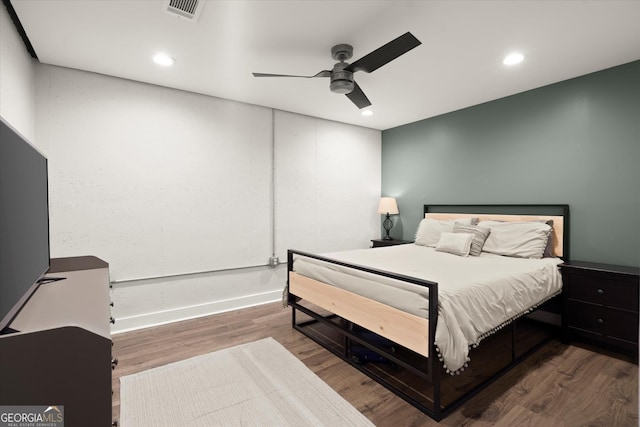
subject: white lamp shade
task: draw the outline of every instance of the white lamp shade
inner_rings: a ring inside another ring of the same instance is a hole
[[[392,197],[382,197],[379,204],[378,209],[378,214],[398,214],[399,212],[397,204],[396,199]]]

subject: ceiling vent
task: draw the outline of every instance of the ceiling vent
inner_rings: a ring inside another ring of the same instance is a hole
[[[171,14],[175,15],[193,22],[197,21],[201,13],[205,3],[205,0],[163,0],[163,10]]]

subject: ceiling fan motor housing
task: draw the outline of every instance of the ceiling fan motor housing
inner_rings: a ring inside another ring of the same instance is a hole
[[[350,64],[343,62],[335,64],[331,74],[330,90],[335,93],[344,94],[350,93],[354,88],[353,73],[343,69]]]

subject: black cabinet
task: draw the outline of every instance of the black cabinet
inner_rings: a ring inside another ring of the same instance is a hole
[[[638,268],[586,262],[573,261],[561,265],[564,287],[564,299],[563,336],[566,342],[576,339],[584,339],[603,347],[622,351],[637,359],[638,351],[639,318],[638,314],[639,298],[640,272]]]

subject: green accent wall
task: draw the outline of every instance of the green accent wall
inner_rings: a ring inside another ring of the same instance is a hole
[[[569,204],[571,220],[571,259],[634,266],[640,266],[640,60],[627,64],[388,130],[382,132],[382,195],[397,197],[400,215],[394,217],[393,237],[412,241],[425,204]]]

